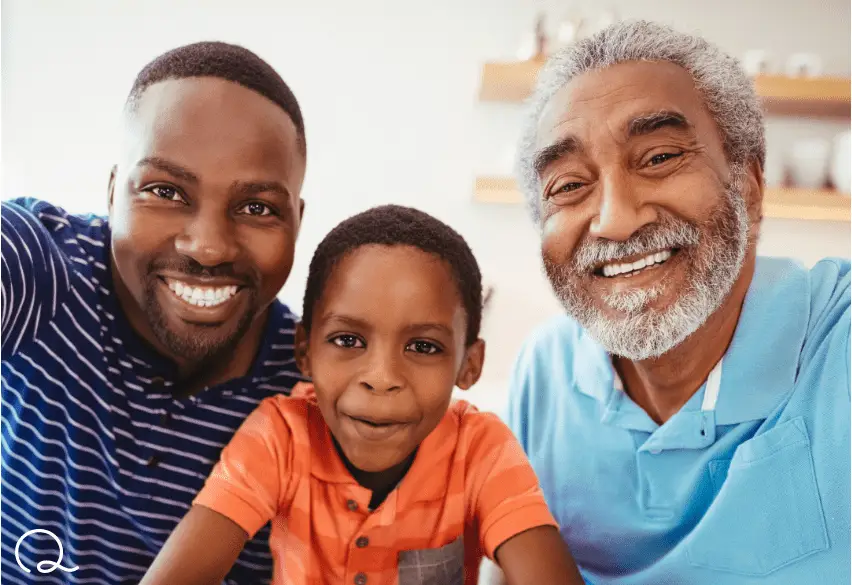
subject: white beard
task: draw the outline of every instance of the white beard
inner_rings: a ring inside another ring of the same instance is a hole
[[[698,226],[670,216],[645,228],[626,241],[587,240],[579,245],[570,264],[557,264],[544,256],[545,271],[564,307],[609,353],[636,361],[658,357],[681,343],[701,326],[722,304],[730,292],[741,271],[749,244],[749,220],[741,189],[745,173],[735,168],[732,173],[735,179],[726,191],[724,200],[708,221]],[[647,308],[665,292],[665,282],[646,288],[606,294],[600,300],[620,316],[608,316],[579,285],[595,266],[631,255],[648,253],[677,247],[686,258],[689,281],[676,300],[663,310]]]

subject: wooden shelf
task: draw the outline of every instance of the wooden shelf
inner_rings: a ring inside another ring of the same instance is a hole
[[[765,217],[803,220],[850,221],[850,196],[827,190],[791,189],[766,189],[764,197],[764,211]],[[513,179],[504,177],[478,177],[475,184],[474,199],[479,202],[495,204],[522,204],[522,198]]]
[[[766,113],[771,115],[833,117],[850,118],[850,80],[846,78],[823,77],[817,78],[791,78],[783,76],[766,76],[755,77],[755,88],[758,94],[763,100]],[[491,62],[483,65],[479,98],[482,101],[518,103],[527,98],[531,92],[543,61],[539,60],[517,62]]]

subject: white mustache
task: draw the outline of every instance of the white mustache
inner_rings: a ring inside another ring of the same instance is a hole
[[[625,241],[603,240],[587,240],[581,244],[575,252],[572,262],[572,267],[575,272],[582,274],[589,272],[602,264],[613,262],[632,255],[644,255],[665,249],[694,247],[700,243],[700,232],[699,228],[687,222],[666,217],[662,222],[645,226],[638,232]]]

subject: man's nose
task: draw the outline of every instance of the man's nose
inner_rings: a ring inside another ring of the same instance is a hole
[[[589,231],[595,237],[616,241],[625,241],[640,228],[655,221],[655,213],[653,209],[639,198],[626,173],[620,171],[602,175],[599,181],[600,194],[598,201],[598,212],[590,224]]]
[[[404,379],[401,362],[404,356],[399,355],[390,348],[373,346],[370,351],[369,358],[361,375],[361,385],[372,392],[379,393],[387,393],[401,389],[404,385]]]
[[[176,249],[180,254],[190,257],[203,266],[213,266],[236,261],[238,254],[238,248],[236,236],[236,225],[227,213],[211,210],[207,211],[199,210],[190,218],[183,231],[176,239],[175,244]]]

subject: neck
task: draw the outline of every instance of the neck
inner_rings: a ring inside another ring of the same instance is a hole
[[[333,441],[338,454],[349,472],[359,484],[375,493],[385,495],[392,490],[403,478],[410,468],[414,460],[416,454],[416,450],[399,463],[388,469],[375,472],[369,472],[361,470],[354,466],[345,455],[337,442],[333,437]]]
[[[706,322],[682,343],[660,357],[639,361],[633,361],[622,358],[614,358],[614,365],[622,379],[626,392],[657,424],[662,424],[678,412],[703,384],[712,370],[726,352],[734,335],[744,301],[754,273],[757,253],[752,249],[747,255],[740,274],[722,305],[708,318]]]
[[[218,355],[201,363],[189,363],[184,360],[176,359],[179,375],[183,389],[180,393],[182,397],[196,394],[205,388],[224,383],[232,379],[244,376],[250,371],[259,350],[265,330],[270,309],[268,308],[254,319],[249,328],[239,340],[232,350],[225,352],[229,359],[224,359]]]

